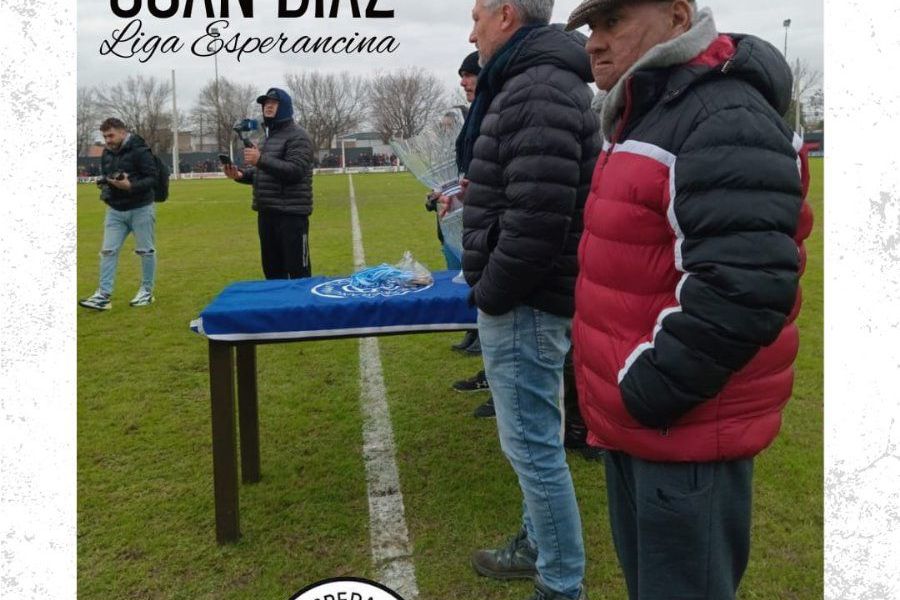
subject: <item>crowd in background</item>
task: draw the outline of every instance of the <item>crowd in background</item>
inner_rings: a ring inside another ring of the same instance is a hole
[[[347,167],[375,167],[398,166],[399,160],[396,155],[376,154],[371,154],[364,153],[354,156],[347,156]],[[341,154],[330,153],[324,156],[317,164],[317,168],[341,168]]]

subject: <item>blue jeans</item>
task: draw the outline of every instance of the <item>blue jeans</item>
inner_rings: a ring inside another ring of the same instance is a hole
[[[447,270],[453,271],[457,271],[461,269],[461,261],[446,244],[442,244],[442,252],[444,256],[447,267]]]
[[[134,234],[136,247],[134,252],[141,258],[142,274],[141,287],[152,291],[154,283],[157,259],[155,248],[155,206],[152,204],[131,210],[121,211],[107,207],[102,248],[100,254],[100,291],[111,296],[113,290],[119,253],[129,232]]]
[[[478,327],[486,374],[494,401],[501,447],[517,475],[524,498],[524,522],[531,541],[538,550],[537,569],[542,582],[552,590],[573,598],[579,593],[584,574],[584,551],[580,516],[571,475],[567,464],[562,435],[562,398],[563,364],[570,345],[570,319],[520,305],[504,315],[492,316],[478,311]]]

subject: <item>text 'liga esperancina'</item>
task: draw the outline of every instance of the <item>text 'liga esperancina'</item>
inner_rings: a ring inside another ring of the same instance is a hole
[[[112,11],[116,17],[131,19],[120,29],[116,29],[100,45],[99,54],[127,58],[138,58],[139,62],[147,62],[157,54],[179,53],[186,45],[178,35],[163,36],[146,32],[139,16],[143,10],[150,16],[161,19],[198,17],[219,19],[206,25],[204,33],[191,42],[189,48],[194,55],[204,57],[222,53],[233,54],[239,62],[246,53],[266,54],[272,52],[284,54],[316,53],[329,54],[374,54],[391,53],[397,50],[399,43],[393,36],[362,35],[358,32],[346,35],[315,36],[279,33],[266,36],[245,36],[238,32],[226,32],[230,25],[227,19],[231,16],[229,0],[219,0],[216,12],[213,0],[197,0],[197,10],[191,0],[109,0]],[[278,0],[276,16],[280,19],[297,19],[302,18],[335,19],[345,15],[356,19],[386,19],[394,17],[394,10],[384,7],[385,0]],[[254,16],[254,0],[236,0],[240,14],[246,19]]]

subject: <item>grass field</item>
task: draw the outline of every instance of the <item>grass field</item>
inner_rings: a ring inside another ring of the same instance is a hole
[[[247,188],[222,180],[173,182],[169,202],[158,206],[157,246],[159,254],[157,303],[141,310],[127,306],[140,278],[131,237],[122,253],[112,311],[99,313],[78,309],[78,586],[81,599],[212,598],[284,599],[314,580],[343,575],[377,578],[370,556],[358,382],[358,341],[352,340],[260,347],[258,352],[263,481],[241,489],[242,540],[233,546],[216,546],[214,532],[206,342],[187,325],[222,288],[231,281],[262,278],[255,221]],[[499,451],[494,421],[473,419],[470,412],[486,396],[456,394],[448,384],[476,372],[481,362],[449,351],[458,333],[381,338],[380,345],[416,572],[423,600],[461,598],[511,600],[528,596],[529,582],[500,583],[477,577],[467,563],[470,551],[498,543],[518,528],[520,497],[512,471]],[[823,523],[822,480],[822,161],[815,161],[811,197],[818,220],[810,245],[795,396],[786,409],[782,435],[756,462],[753,547],[741,599],[810,599],[822,597]],[[443,268],[432,216],[422,210],[423,189],[411,175],[354,175],[367,263],[395,262],[407,248],[431,269]],[[587,581],[591,599],[621,599],[626,595],[609,536],[602,467],[573,455],[570,459],[583,517],[588,558]],[[316,210],[310,223],[313,273],[340,275],[353,270],[347,176],[322,176],[315,180]],[[96,288],[103,210],[94,185],[78,188],[78,290],[85,297]]]

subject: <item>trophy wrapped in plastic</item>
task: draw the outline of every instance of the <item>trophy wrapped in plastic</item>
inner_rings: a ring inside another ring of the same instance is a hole
[[[455,144],[464,122],[461,111],[455,109],[446,113],[435,123],[427,127],[417,135],[404,140],[391,140],[390,144],[393,151],[409,171],[422,183],[435,192],[451,198],[457,198],[461,193],[458,169],[456,163]],[[440,220],[441,231],[448,249],[460,259],[462,254],[462,203],[455,199],[449,213]],[[462,272],[453,281],[462,282]]]
[[[456,165],[455,144],[463,124],[461,112],[455,109],[448,112],[435,123],[425,127],[418,135],[402,140],[390,140],[391,148],[405,166],[419,181],[431,189],[449,196],[456,195],[460,192],[459,187],[458,169]]]

